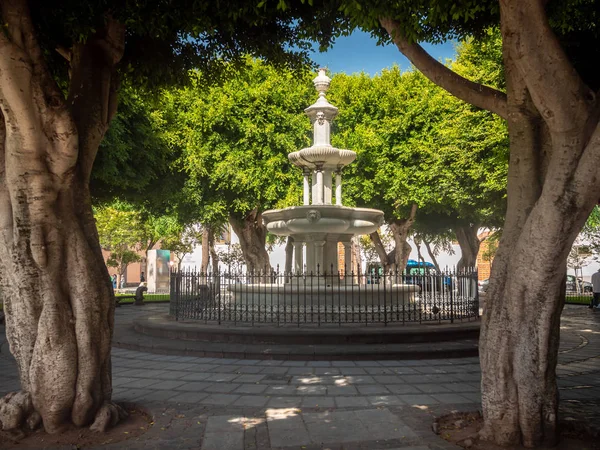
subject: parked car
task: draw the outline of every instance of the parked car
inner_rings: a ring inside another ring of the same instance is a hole
[[[438,272],[433,263],[408,259],[405,271],[405,283],[418,285],[423,289],[431,290],[434,289],[439,290],[442,286],[447,289],[450,289],[452,285],[452,278],[449,276],[440,277]],[[437,284],[441,284],[438,286],[433,286],[434,280]]]
[[[572,275],[567,275],[566,286],[566,292],[574,292],[593,293],[593,287],[592,283],[579,279]]]

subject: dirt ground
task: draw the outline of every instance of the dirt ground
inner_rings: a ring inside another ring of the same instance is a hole
[[[521,446],[505,447],[501,447],[478,439],[478,433],[482,426],[483,420],[479,412],[457,412],[439,418],[434,426],[434,430],[443,438],[448,441],[469,450],[527,450]],[[553,450],[600,450],[600,441],[596,437],[583,435],[579,432],[570,431],[568,427],[561,427],[560,443],[556,447],[552,447]]]
[[[86,428],[80,428],[72,427],[57,435],[49,435],[40,429],[27,435],[11,433],[0,431],[0,449],[7,450],[12,449],[35,450],[60,446],[71,445],[78,450],[106,444],[124,441],[144,434],[153,424],[151,417],[144,412],[133,407],[126,408],[130,416],[105,433],[95,433]]]

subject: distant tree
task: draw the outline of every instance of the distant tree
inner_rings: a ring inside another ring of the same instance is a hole
[[[196,246],[200,245],[202,241],[202,230],[200,226],[194,224],[190,224],[186,226],[180,225],[171,229],[171,233],[162,237],[161,242],[161,248],[168,249],[176,257],[178,262],[177,268],[181,271],[181,265],[186,255],[191,254]]]
[[[143,237],[143,222],[140,213],[130,205],[126,203],[115,201],[116,202],[96,208],[94,215],[96,222],[100,244],[103,249],[110,252],[106,265],[117,269],[117,286],[121,286],[121,280],[125,275],[127,266],[132,263],[142,260],[138,253],[141,248],[141,244]]]

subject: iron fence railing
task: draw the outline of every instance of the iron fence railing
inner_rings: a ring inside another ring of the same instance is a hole
[[[479,318],[479,300],[476,271],[472,270],[414,274],[394,273],[362,274],[327,273],[305,274],[281,273],[277,271],[252,273],[233,273],[229,272],[206,274],[191,270],[171,272],[170,291],[170,313],[176,320],[183,319],[201,320],[207,323],[252,325],[259,324],[289,325],[362,324],[375,324],[471,321]]]

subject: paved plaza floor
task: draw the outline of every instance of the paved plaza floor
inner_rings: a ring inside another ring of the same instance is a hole
[[[480,403],[480,370],[477,358],[393,361],[299,361],[222,359],[161,355],[113,348],[114,400],[139,404],[153,414],[155,423],[151,430],[137,439],[100,447],[108,449],[191,449],[214,450],[263,449],[391,449],[414,450],[457,449],[430,431],[434,417],[455,410],[476,410]],[[567,306],[563,315],[558,373],[561,401],[575,417],[578,411],[598,415],[600,407],[600,314],[580,306]],[[4,339],[4,330],[0,327],[0,395],[19,388],[16,369]],[[128,328],[136,316],[166,312],[166,305],[147,305],[143,307],[125,306],[116,310],[116,328]]]

